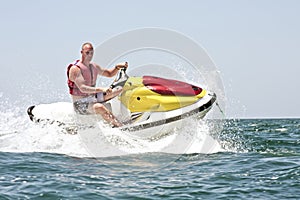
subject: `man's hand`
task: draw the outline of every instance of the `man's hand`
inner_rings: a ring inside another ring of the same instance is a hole
[[[125,63],[119,63],[114,67],[117,68],[119,70],[121,68],[127,68],[128,66],[128,62],[123,62]]]
[[[108,94],[112,93],[112,89],[111,88],[107,88],[105,91],[106,94]]]
[[[128,68],[128,62],[125,62],[124,65],[125,68]]]

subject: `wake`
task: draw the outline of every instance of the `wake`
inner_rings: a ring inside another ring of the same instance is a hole
[[[184,126],[178,130],[174,129],[171,133],[162,136],[158,138],[144,139],[130,133],[111,128],[102,122],[98,122],[96,126],[92,129],[87,129],[79,131],[77,135],[66,134],[59,126],[45,125],[38,125],[30,121],[24,110],[17,107],[13,110],[0,111],[0,151],[5,152],[38,152],[55,153],[78,157],[106,157],[145,153],[159,153],[182,154],[200,153],[209,154],[224,151],[219,142],[210,135],[211,128],[205,120],[199,120],[195,118],[191,118],[187,119],[183,122]]]

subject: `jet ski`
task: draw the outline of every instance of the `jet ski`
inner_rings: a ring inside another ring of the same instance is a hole
[[[116,77],[114,81],[110,86],[113,90],[122,88],[122,92],[117,96],[103,103],[124,126],[118,127],[121,131],[129,132],[140,138],[157,138],[183,126],[184,120],[192,116],[196,116],[200,119],[206,115],[212,107],[216,100],[215,94],[201,87],[181,81],[153,76],[133,77],[129,77],[126,73],[126,68],[122,68]],[[72,102],[57,102],[50,104],[43,104],[31,106],[27,109],[28,117],[34,122],[44,125],[55,125],[62,128],[65,133],[76,134],[81,130],[91,129],[91,131],[96,131],[99,126],[98,122],[102,120],[100,116],[92,114],[90,115],[83,115],[75,113]]]

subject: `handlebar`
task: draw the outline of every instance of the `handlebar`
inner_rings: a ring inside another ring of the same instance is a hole
[[[115,80],[114,81],[110,86],[111,90],[112,89],[118,86],[119,86],[123,87],[125,84],[125,83],[129,77],[126,73],[127,68],[126,67],[122,67],[116,76]]]

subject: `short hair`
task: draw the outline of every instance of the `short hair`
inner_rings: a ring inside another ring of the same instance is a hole
[[[86,42],[82,45],[82,49],[81,47],[82,51],[85,46],[90,46],[93,50],[93,46],[90,42]]]

